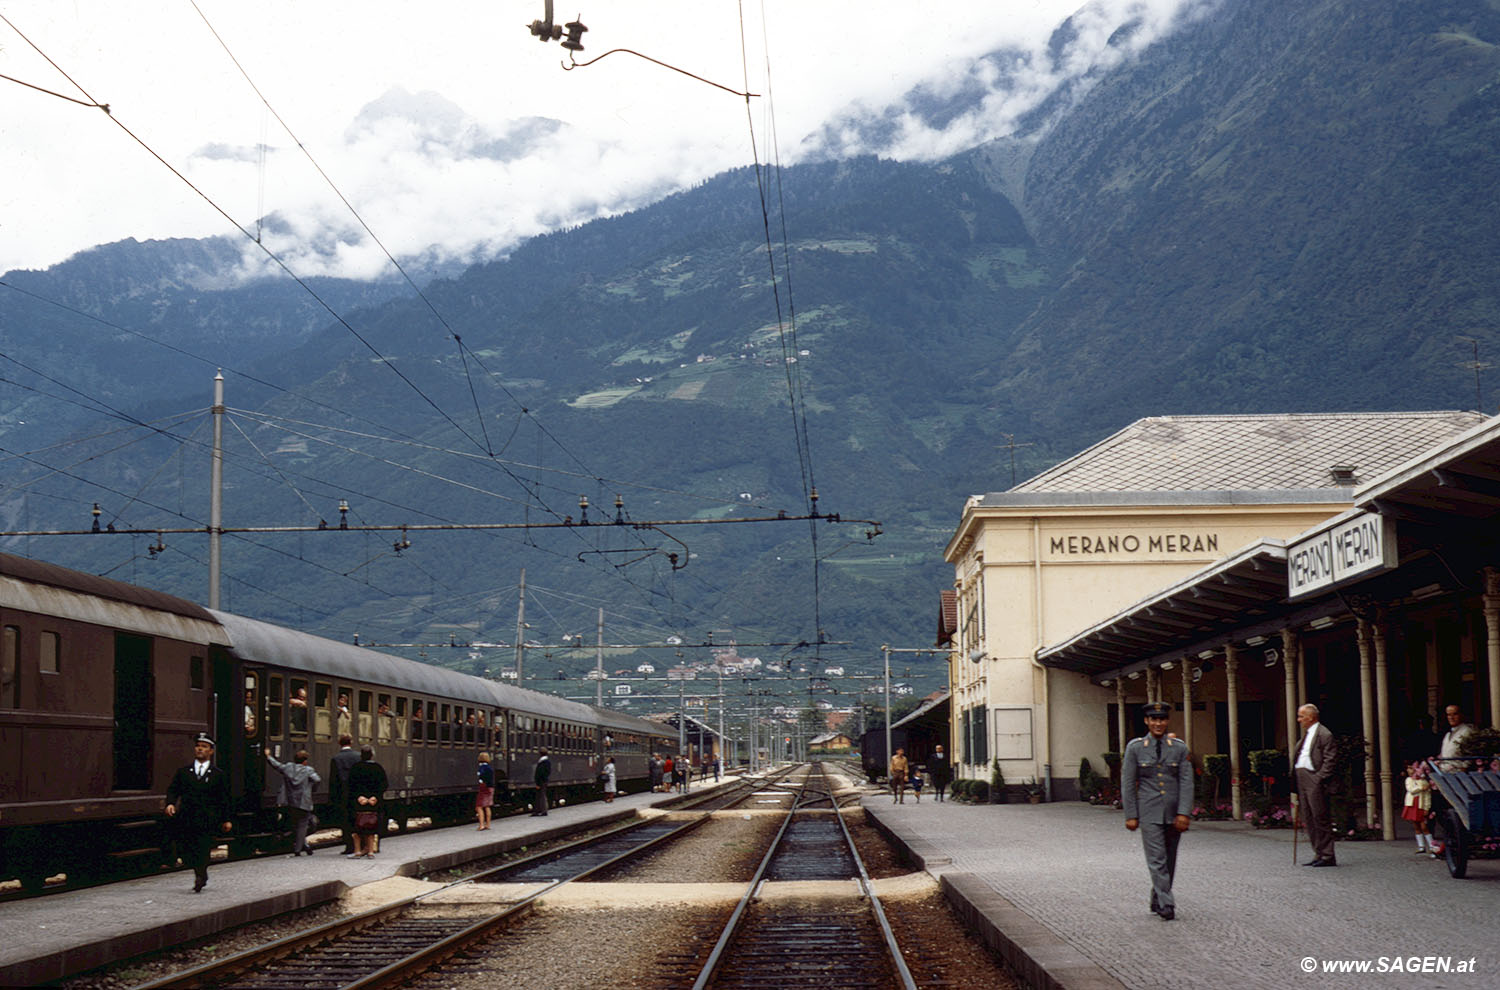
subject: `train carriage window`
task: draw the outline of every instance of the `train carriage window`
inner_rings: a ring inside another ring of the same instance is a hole
[[[195,690],[203,690],[205,685],[205,662],[203,656],[192,656],[190,660],[189,668],[190,676],[190,689]]]
[[[373,696],[371,691],[358,691],[358,712],[359,740],[367,742],[375,738],[373,728]]]
[[[471,746],[475,743],[476,737],[476,725],[477,721],[475,711],[471,708],[467,708],[465,718],[464,741]]]
[[[268,678],[267,685],[267,737],[273,739],[280,739],[283,734],[282,716],[283,712],[282,696],[283,678],[278,675],[273,675]]]
[[[332,741],[335,724],[332,703],[333,696],[331,685],[325,682],[319,682],[315,684],[314,707],[314,724],[315,740],[322,742]]]
[[[3,632],[3,642],[0,642],[0,708],[20,708],[19,673],[20,634],[19,626],[5,626]]]
[[[423,741],[425,736],[424,711],[423,702],[419,699],[414,699],[412,713],[412,739],[415,744]]]
[[[447,744],[451,742],[451,706],[445,703],[441,705],[439,724],[440,722],[440,740],[443,744]]]
[[[258,737],[260,727],[259,710],[260,701],[258,676],[253,673],[247,673],[244,679],[243,718],[245,736],[248,741]]]
[[[376,716],[377,728],[377,740],[382,743],[390,743],[393,737],[394,729],[394,716],[391,709],[390,694],[383,693],[378,695]]]
[[[290,697],[288,703],[290,732],[294,736],[306,736],[308,732],[309,711],[307,680],[293,677],[290,681]]]
[[[40,636],[39,651],[39,669],[41,673],[60,674],[60,637],[58,633],[51,631],[43,631]]]
[[[404,745],[408,742],[408,699],[404,696],[397,696],[395,700],[395,735],[397,743]]]
[[[335,711],[336,731],[341,735],[348,734],[354,736],[354,728],[351,697],[350,690],[345,686],[340,686]]]
[[[490,719],[493,733],[492,744],[495,750],[501,753],[506,752],[506,738],[504,717],[500,711],[494,711]]]

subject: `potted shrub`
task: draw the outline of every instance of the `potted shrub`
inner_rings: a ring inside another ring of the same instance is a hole
[[[1029,803],[1034,804],[1040,803],[1043,795],[1042,790],[1038,782],[1032,778],[1027,778],[1022,785]]]
[[[991,769],[991,778],[988,784],[988,799],[993,803],[1005,803],[1005,781],[999,758],[993,758]]]

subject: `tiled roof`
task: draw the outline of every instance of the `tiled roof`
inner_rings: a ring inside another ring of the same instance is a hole
[[[1334,467],[1353,468],[1341,487],[1360,485],[1484,421],[1479,413],[1456,411],[1148,417],[1137,421],[1116,434],[1009,490],[1016,493],[1335,489],[1341,486]]]
[[[956,591],[951,589],[940,589],[940,609],[936,645],[940,646],[949,643],[958,630],[958,608]]]

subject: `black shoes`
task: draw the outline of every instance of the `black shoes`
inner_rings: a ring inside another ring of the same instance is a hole
[[[1173,907],[1165,907],[1159,909],[1157,912],[1163,921],[1172,921],[1175,917],[1175,911]]]
[[[1314,867],[1333,867],[1337,866],[1336,859],[1319,859],[1309,864]]]
[[[196,880],[193,889],[193,893],[200,893],[205,886],[207,882],[206,878]]]

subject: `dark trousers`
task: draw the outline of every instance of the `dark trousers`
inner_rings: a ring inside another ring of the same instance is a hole
[[[948,782],[946,779],[934,779],[933,785],[937,801],[941,802],[945,800],[945,792]]]
[[[300,808],[292,807],[285,808],[293,834],[293,855],[308,850],[307,839],[311,817],[311,812]]]
[[[193,869],[195,880],[199,886],[206,883],[208,866],[212,849],[216,843],[214,835],[207,831],[190,831],[180,836],[179,841],[185,864]]]
[[[1299,799],[1302,805],[1302,816],[1305,823],[1309,841],[1318,859],[1335,860],[1334,833],[1331,824],[1331,811],[1325,782],[1319,780],[1314,772],[1303,769],[1296,769],[1296,777]]]
[[[548,802],[547,789],[546,785],[539,785],[537,789],[537,795],[535,800],[534,813],[539,814],[548,814]]]

